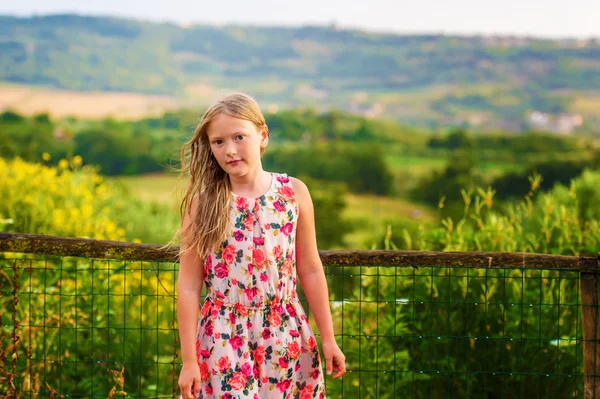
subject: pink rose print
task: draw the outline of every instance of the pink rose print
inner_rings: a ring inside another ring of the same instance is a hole
[[[261,372],[260,364],[259,364],[255,362],[254,364],[253,371],[253,375],[255,380],[259,380],[260,376],[260,370]]]
[[[263,364],[265,359],[266,351],[265,352],[265,347],[259,344],[254,352],[254,358],[255,362],[259,364]]]
[[[268,320],[271,327],[278,328],[281,323],[281,317],[279,313],[275,311],[271,311],[268,317]]]
[[[257,293],[258,292],[256,287],[251,287],[253,288],[248,288],[244,289],[244,292],[248,300],[251,301],[256,297]]]
[[[240,211],[242,211],[248,208],[249,204],[245,197],[238,197],[236,201],[236,208]]]
[[[281,356],[283,357],[279,357],[278,361],[279,367],[283,369],[287,369],[287,368],[289,364],[285,357]]]
[[[308,341],[308,348],[310,351],[314,351],[316,346],[316,341],[314,337],[312,336],[311,336]]]
[[[223,249],[222,256],[224,261],[228,264],[233,264],[235,260],[236,256],[236,248],[233,244],[229,244]]]
[[[239,303],[235,303],[234,307],[237,313],[241,316],[247,316],[248,314],[247,308]]]
[[[288,258],[287,258],[284,263],[282,267],[280,268],[280,272],[281,272],[283,276],[287,276],[291,275],[292,271],[292,263],[290,259]]]
[[[265,261],[265,257],[264,252],[260,249],[253,249],[252,251],[253,263],[257,268],[262,269],[264,268]]]
[[[251,231],[253,227],[254,221],[254,214],[252,213],[248,213],[250,214],[247,214],[243,221],[244,227],[245,225],[246,230]]]
[[[244,376],[249,377],[252,375],[252,368],[250,363],[244,363],[241,368],[241,371]]]
[[[234,233],[234,237],[237,242],[239,242],[243,241],[244,237],[244,235],[242,231],[240,230],[236,230]]]
[[[221,373],[225,372],[231,367],[231,363],[229,358],[227,357],[229,356],[223,356],[218,360],[217,365],[218,369]]]
[[[235,372],[233,376],[229,381],[229,382],[231,386],[234,390],[241,390],[246,386],[247,380],[246,376],[245,376],[240,372]]]
[[[303,390],[302,390],[300,395],[300,399],[312,399],[313,395],[313,391],[314,387],[311,385],[306,385]]]
[[[206,323],[205,328],[205,334],[210,337],[211,336],[213,335],[214,326],[211,320],[210,320]]]
[[[296,314],[296,310],[294,305],[290,303],[287,303],[286,305],[286,309],[289,315],[293,317],[294,317],[298,314]],[[289,333],[293,335],[291,336],[296,336],[291,332]],[[294,331],[296,330],[291,330]]]
[[[219,313],[219,310],[221,305],[216,303],[218,302],[218,300],[215,300],[215,305],[211,310],[211,319],[216,319]]]
[[[273,249],[273,256],[277,259],[281,257],[282,257],[283,253],[282,249],[280,245],[276,245]]]
[[[203,350],[205,349],[201,350],[200,351],[200,355],[204,358],[209,358],[210,356],[210,352],[207,350]],[[199,340],[198,342],[200,342]]]
[[[300,347],[297,341],[293,341],[293,342],[289,344],[287,348],[287,352],[288,356],[292,359],[296,359],[299,357]]]
[[[244,343],[244,342],[243,338],[239,335],[235,335],[237,336],[232,337],[229,341],[233,349],[236,350],[242,347]]]
[[[279,212],[285,212],[286,210],[285,206],[279,201],[275,201],[273,204],[274,208]]]
[[[297,291],[295,240],[299,213],[291,178],[274,173],[272,185],[267,195],[254,199],[232,196],[225,242],[207,254],[202,264],[208,297],[201,305],[199,327],[195,348],[201,381],[201,397],[224,399],[260,399],[272,396],[283,399],[324,399],[324,377],[316,339],[310,330],[309,322],[298,300]]]
[[[292,188],[288,186],[282,186],[278,188],[278,193],[284,201],[293,201],[294,199],[294,193]]]
[[[215,275],[220,278],[224,278],[228,276],[229,272],[230,269],[228,265],[221,263],[220,263],[215,266]]]
[[[200,372],[201,380],[204,381],[208,381],[209,379],[209,375],[208,364],[205,362],[201,362],[200,365]]]
[[[293,224],[288,222],[280,228],[280,230],[284,235],[288,236],[292,233],[293,229]]]
[[[286,380],[281,381],[276,384],[276,386],[280,391],[282,393],[289,389],[290,385],[290,380],[288,379],[284,379]]]

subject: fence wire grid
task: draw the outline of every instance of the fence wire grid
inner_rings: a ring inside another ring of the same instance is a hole
[[[337,342],[347,358],[347,374],[341,379],[326,378],[327,398],[572,398],[584,396],[582,309],[580,286],[583,275],[576,271],[511,268],[500,269],[478,268],[325,265],[330,301]],[[176,288],[178,265],[174,262],[98,260],[77,257],[7,254],[0,262],[0,320],[1,330],[0,367],[0,398],[117,398],[175,398],[180,394],[177,382],[181,365],[176,316]],[[299,284],[298,290],[320,345],[318,330]],[[597,275],[588,273],[585,278],[598,279]]]

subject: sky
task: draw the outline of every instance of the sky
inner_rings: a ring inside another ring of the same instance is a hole
[[[160,0],[51,0],[22,0],[13,2],[6,1],[0,4],[0,14],[23,16],[63,13],[75,13],[87,15],[104,15],[128,17],[144,20],[190,24],[194,23],[220,25],[229,24],[272,25],[282,26],[327,25],[333,23],[342,28],[356,28],[369,31],[405,34],[498,35],[533,36],[547,38],[600,38],[600,0],[438,0],[304,0],[300,1],[280,0],[255,0],[251,1],[231,0],[204,1]]]

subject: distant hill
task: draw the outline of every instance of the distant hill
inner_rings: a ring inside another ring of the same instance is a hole
[[[245,90],[256,96],[263,104],[281,107],[305,105],[320,108],[334,107],[369,116],[391,118],[406,124],[434,126],[441,124],[463,124],[485,129],[521,130],[533,126],[557,131],[600,130],[600,39],[580,40],[547,40],[519,37],[458,37],[434,35],[406,36],[337,29],[333,27],[305,27],[297,28],[230,26],[181,26],[107,17],[53,15],[27,18],[0,16],[0,81],[81,91],[126,91],[181,98],[203,105],[225,90]]]

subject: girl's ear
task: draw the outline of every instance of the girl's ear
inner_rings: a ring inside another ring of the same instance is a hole
[[[260,146],[261,148],[265,148],[266,147],[268,143],[269,135],[268,127],[265,125],[261,131],[261,142]]]

